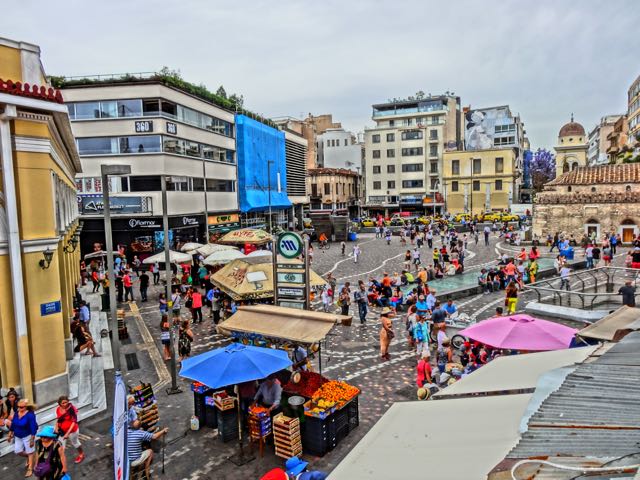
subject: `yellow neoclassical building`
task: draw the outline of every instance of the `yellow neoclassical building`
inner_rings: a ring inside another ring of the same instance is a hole
[[[447,211],[451,213],[464,213],[479,214],[488,210],[506,210],[510,208],[513,198],[517,198],[519,177],[516,152],[515,148],[504,148],[472,151],[452,151],[443,153],[443,177],[446,207]]]
[[[9,387],[18,387],[24,396],[41,405],[51,403],[61,394],[68,394],[67,360],[72,354],[69,321],[73,313],[73,297],[79,276],[79,251],[73,241],[78,228],[78,214],[74,176],[81,169],[66,109],[59,92],[49,87],[41,64],[39,46],[0,38],[0,332],[0,386],[3,392]]]
[[[562,126],[559,132],[558,139],[558,143],[554,148],[556,152],[556,178],[576,168],[588,166],[588,139],[584,127],[579,123],[575,122],[572,114],[570,122]]]

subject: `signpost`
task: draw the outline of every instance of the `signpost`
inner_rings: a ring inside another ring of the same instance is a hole
[[[307,264],[308,258],[307,252],[305,247],[307,242],[302,239],[297,233],[287,231],[279,235],[276,242],[277,253],[286,259],[297,259],[304,251],[305,255],[305,264],[276,263],[274,285],[274,291],[275,303],[280,306],[291,308],[306,309],[310,308],[309,301],[309,284],[310,277]]]

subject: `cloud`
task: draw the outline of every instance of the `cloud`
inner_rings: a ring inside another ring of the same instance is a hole
[[[606,114],[625,111],[627,87],[640,72],[637,54],[640,49],[640,38],[633,34],[640,23],[640,11],[635,0],[608,2],[585,0],[578,2],[497,0],[491,1],[360,0],[315,2],[298,0],[228,2],[197,0],[163,2],[150,0],[97,2],[60,0],[54,9],[43,9],[39,1],[15,2],[10,11],[3,12],[6,37],[40,44],[48,74],[79,75],[157,70],[165,65],[180,70],[186,79],[215,89],[222,83],[227,91],[244,94],[247,107],[270,116],[331,113],[349,129],[358,131],[371,124],[371,105],[391,97],[409,96],[419,90],[435,94],[450,90],[461,96],[463,104],[478,107],[506,104],[521,115],[533,146],[553,146],[560,126],[567,121],[571,112],[589,130]]]

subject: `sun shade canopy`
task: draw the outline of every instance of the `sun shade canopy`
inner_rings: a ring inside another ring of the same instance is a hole
[[[640,308],[623,306],[600,320],[580,330],[577,335],[580,337],[589,338],[600,340],[616,341],[619,339],[616,333],[624,334],[634,330],[640,330]]]

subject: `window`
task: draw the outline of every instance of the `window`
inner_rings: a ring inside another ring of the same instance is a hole
[[[438,145],[430,145],[429,154],[431,156],[438,156]]]
[[[387,173],[395,173],[395,165],[387,165]]]
[[[379,166],[373,166],[373,174],[380,174],[381,172],[381,167]]]
[[[117,101],[101,101],[100,104],[100,118],[117,118],[118,114],[117,105]]]
[[[458,160],[452,160],[451,166],[452,168],[452,175],[460,175],[460,161]]]
[[[100,102],[81,102],[75,104],[75,119],[80,120],[89,119],[100,118]]]
[[[503,173],[504,167],[504,159],[501,157],[496,157],[495,162],[495,173]]]
[[[373,189],[376,190],[381,190],[381,181],[374,181],[373,184]]]
[[[311,186],[311,191],[312,189],[311,196],[313,197],[317,197],[318,195],[318,185],[315,183],[314,182]]]
[[[331,193],[331,184],[329,183],[325,183],[324,186],[324,194],[326,195],[330,195]]]
[[[395,141],[395,137],[394,133],[387,133],[386,136],[386,140],[387,142],[391,142]]]
[[[167,178],[167,191],[189,191],[189,186],[190,182],[188,177],[178,176],[172,176]]]
[[[497,191],[501,191],[503,188],[503,184],[502,180],[496,180],[495,183],[494,189]]]
[[[142,99],[142,107],[143,115],[148,116],[156,116],[160,115],[160,103],[159,99]]]
[[[402,183],[402,188],[423,188],[424,184],[423,180],[403,180]]]
[[[134,100],[118,100],[117,105],[118,117],[135,117],[142,116],[142,102],[139,98]]]
[[[161,100],[161,111],[163,116],[167,116],[173,119],[177,119],[177,106],[175,103],[164,100]]]
[[[373,150],[372,152],[372,156],[374,159],[378,159],[381,158],[381,154],[380,150]]]
[[[494,146],[498,146],[511,145],[515,143],[515,138],[514,136],[510,136],[508,137],[498,137],[494,138]]]
[[[129,190],[132,192],[159,191],[161,190],[161,181],[160,176],[132,176],[128,177],[129,181]]]
[[[402,167],[402,172],[406,173],[411,172],[422,172],[424,167],[425,166],[421,163],[416,163],[412,164],[403,164]]]
[[[423,137],[423,131],[421,130],[409,130],[407,131],[403,131],[401,135],[402,140],[411,140],[422,139]]]
[[[372,135],[372,143],[380,143],[380,136],[379,134],[376,134]]]
[[[480,191],[480,181],[475,180],[474,182],[473,180],[473,186],[472,184],[473,191]]]
[[[394,158],[395,156],[395,150],[393,149],[388,149],[387,148],[386,153],[387,158]]]
[[[99,155],[118,154],[118,147],[117,138],[103,137],[98,137],[94,138],[77,138],[78,152],[81,155]]]
[[[475,159],[472,159],[472,174],[481,174],[481,159],[477,158],[473,158]]]
[[[452,181],[451,186],[451,191],[454,192],[458,192],[459,190],[459,185],[458,181]]]
[[[495,133],[515,132],[515,124],[511,124],[507,125],[496,125],[495,128]]]
[[[440,121],[440,117],[439,115],[435,115],[431,117],[431,123],[432,125],[436,125],[441,123]]]
[[[390,120],[389,122],[389,126],[393,126],[395,125],[395,121],[394,120]]]
[[[438,163],[436,162],[430,162],[430,173],[433,174],[437,174],[438,172]]]
[[[235,181],[231,180],[213,179],[207,179],[207,191],[212,192],[235,192]]]
[[[437,190],[438,188],[438,184],[439,182],[437,178],[431,178],[430,181],[430,189],[433,190]]]
[[[393,189],[397,188],[395,186],[395,181],[387,181],[387,188],[389,189]]]
[[[437,140],[438,138],[438,131],[434,129],[431,129],[429,133],[429,139],[432,140]]]
[[[415,147],[413,148],[402,148],[402,156],[419,156],[424,154],[424,152],[423,147]]]
[[[161,151],[160,136],[130,136],[128,137],[120,137],[119,140],[120,152],[121,154],[142,153],[152,153]]]

